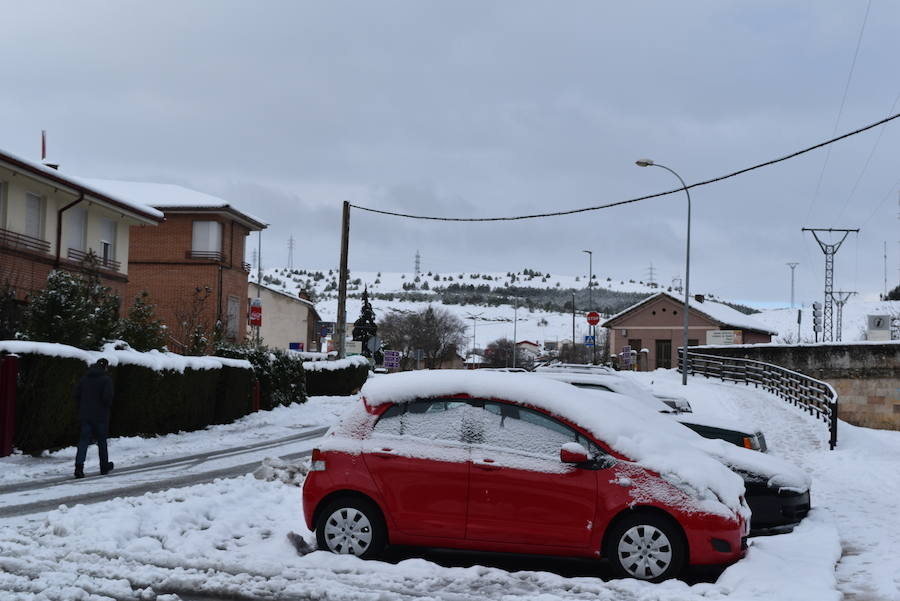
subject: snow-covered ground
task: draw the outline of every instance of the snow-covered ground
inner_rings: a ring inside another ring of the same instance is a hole
[[[726,570],[715,582],[649,584],[632,580],[608,581],[582,575],[571,577],[544,571],[514,571],[464,563],[462,567],[445,567],[416,557],[393,564],[315,552],[300,558],[288,541],[291,530],[311,540],[300,511],[300,489],[277,479],[268,482],[249,476],[83,506],[63,507],[44,513],[0,521],[0,598],[16,600],[166,599],[166,593],[190,597],[192,593],[240,599],[335,599],[364,600],[451,599],[455,601],[534,599],[667,600],[836,600],[884,601],[900,599],[900,522],[894,518],[900,492],[900,434],[841,425],[839,449],[828,452],[825,426],[767,393],[748,387],[693,378],[685,391],[673,371],[634,375],[659,389],[685,394],[699,414],[725,416],[761,424],[774,453],[798,464],[811,473],[814,511],[792,534],[753,539],[747,557]],[[332,421],[348,400],[314,399],[309,404],[260,413],[228,426],[147,441],[113,440],[111,451],[132,461],[177,452],[204,450],[287,434],[295,426]],[[52,471],[54,460],[69,468],[68,450],[43,458],[14,457],[0,461],[4,474],[14,465],[23,479],[26,464]]]

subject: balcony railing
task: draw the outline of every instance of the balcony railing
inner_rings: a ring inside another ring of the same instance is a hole
[[[80,250],[69,248],[67,252],[67,258],[76,262],[88,264],[91,262],[90,257],[96,267],[116,271],[120,271],[121,266],[121,262],[110,259],[105,259],[95,254],[91,254]]]
[[[50,242],[27,235],[14,232],[0,228],[0,246],[17,249],[23,249],[33,251],[46,253],[50,251]]]
[[[191,259],[199,259],[220,262],[225,262],[224,254],[220,251],[202,251],[190,250],[186,252],[186,258]]]

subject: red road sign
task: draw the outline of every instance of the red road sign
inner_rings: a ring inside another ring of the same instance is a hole
[[[600,315],[597,311],[592,311],[587,314],[587,321],[589,325],[593,326],[598,324],[600,320]]]

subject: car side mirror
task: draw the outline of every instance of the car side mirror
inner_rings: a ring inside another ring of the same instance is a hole
[[[586,463],[589,459],[588,451],[579,443],[575,442],[571,442],[563,445],[560,451],[560,462],[568,464],[575,464]]]

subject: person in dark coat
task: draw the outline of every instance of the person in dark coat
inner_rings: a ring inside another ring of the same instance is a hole
[[[106,371],[108,360],[101,357],[82,377],[75,388],[74,397],[78,407],[81,426],[75,464],[75,478],[84,478],[83,466],[91,439],[96,438],[102,475],[108,474],[114,467],[113,462],[108,461],[107,437],[110,411],[113,399],[113,383]]]

